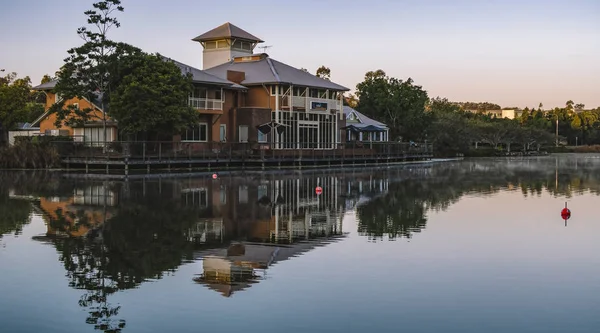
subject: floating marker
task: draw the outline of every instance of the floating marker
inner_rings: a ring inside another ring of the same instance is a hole
[[[321,195],[322,193],[322,188],[319,186],[318,185],[315,189],[315,193],[318,195]]]
[[[218,177],[216,173],[212,175],[213,180],[214,179],[217,179]]]
[[[564,207],[561,211],[561,215],[562,219],[566,221],[567,220],[571,217],[571,212],[567,207],[567,203],[565,203],[565,209]]]

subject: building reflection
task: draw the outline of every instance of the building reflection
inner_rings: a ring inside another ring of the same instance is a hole
[[[146,281],[161,278],[186,263],[200,263],[198,275],[191,277],[196,282],[227,297],[263,280],[269,267],[344,238],[343,217],[346,211],[365,198],[387,191],[388,172],[372,176],[354,173],[339,173],[335,175],[306,175],[238,177],[206,178],[191,178],[180,180],[155,179],[125,182],[93,182],[77,183],[67,190],[40,197],[35,204],[36,210],[42,215],[47,227],[45,234],[33,238],[51,245],[57,249],[71,287],[83,291],[79,305],[87,309],[88,315],[86,322],[100,330],[118,332],[125,328],[125,321],[119,314],[120,306],[110,301],[112,295],[120,291],[135,288]],[[317,186],[324,188],[321,195],[314,193]]]

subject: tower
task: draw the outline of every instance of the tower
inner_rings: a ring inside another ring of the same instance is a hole
[[[264,41],[238,27],[228,22],[207,32],[191,40],[201,43],[203,47],[203,69],[205,70],[222,64],[230,61],[235,57],[251,55],[257,44]]]

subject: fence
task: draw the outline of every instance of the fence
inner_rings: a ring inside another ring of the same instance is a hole
[[[182,142],[164,141],[148,142],[129,141],[109,142],[92,146],[79,142],[61,142],[53,142],[63,158],[70,160],[117,160],[122,159],[148,161],[199,160],[280,160],[315,159],[382,158],[422,158],[431,157],[433,149],[431,144],[388,142],[358,142],[338,143],[334,149],[320,149],[316,148],[302,149],[277,149],[274,143],[261,143],[255,142],[237,143],[215,142]]]

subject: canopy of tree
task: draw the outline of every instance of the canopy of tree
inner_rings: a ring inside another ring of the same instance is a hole
[[[119,0],[108,0],[94,3],[94,9],[84,12],[88,17],[88,23],[97,30],[82,27],[77,32],[83,39],[85,44],[68,50],[69,55],[58,75],[58,81],[55,91],[63,97],[62,102],[55,104],[51,110],[57,114],[56,125],[79,123],[94,120],[106,122],[107,116],[117,121],[122,134],[143,134],[147,138],[157,137],[161,134],[174,134],[197,122],[199,116],[188,105],[187,98],[193,86],[190,77],[184,76],[175,64],[165,61],[158,55],[150,55],[131,45],[110,40],[106,34],[111,28],[120,26],[119,21],[110,15],[124,10]],[[99,115],[90,109],[78,109],[72,106],[64,105],[64,101],[76,97],[91,100],[100,100],[100,108],[105,111]]]

